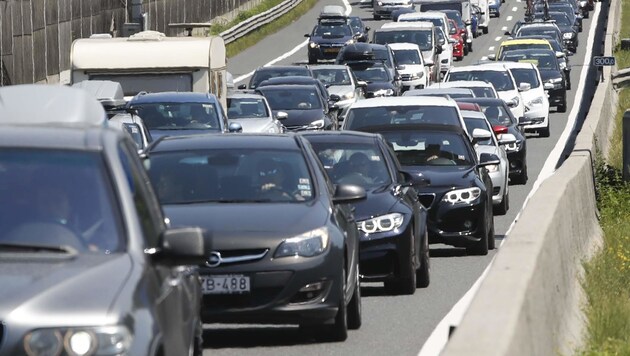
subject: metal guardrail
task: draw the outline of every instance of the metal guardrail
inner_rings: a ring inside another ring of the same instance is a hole
[[[629,87],[630,85],[630,68],[625,68],[627,69],[622,69],[617,72],[612,74],[612,78],[613,86],[616,90],[618,88]]]
[[[270,9],[262,13],[248,19],[221,33],[220,34],[226,44],[230,43],[243,36],[269,23],[285,14],[295,7],[300,4],[303,0],[286,0]]]

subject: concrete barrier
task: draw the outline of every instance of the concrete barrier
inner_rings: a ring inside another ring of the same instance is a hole
[[[582,345],[585,329],[585,322],[582,310],[585,300],[580,282],[583,262],[590,257],[601,243],[602,232],[598,221],[593,178],[593,161],[596,150],[606,154],[618,99],[613,89],[611,77],[612,68],[603,68],[605,81],[599,83],[586,118],[576,138],[573,151],[559,169],[544,182],[532,197],[503,245],[473,301],[443,352],[443,356],[478,355],[569,355]],[[618,37],[621,0],[612,0],[606,25],[604,53],[611,56],[613,45]]]

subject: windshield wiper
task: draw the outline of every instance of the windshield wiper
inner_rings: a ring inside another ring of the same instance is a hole
[[[273,200],[269,199],[227,199],[223,200],[217,200],[213,202],[222,203],[261,203],[274,202]]]
[[[30,244],[4,242],[0,244],[0,252],[38,252],[55,253],[72,254],[76,253],[76,250],[68,246],[61,245],[61,246],[31,244]]]

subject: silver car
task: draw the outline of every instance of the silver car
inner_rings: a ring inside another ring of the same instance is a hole
[[[364,89],[368,84],[358,80],[350,68],[345,65],[315,65],[310,67],[313,73],[313,77],[319,80],[325,84],[328,92],[332,99],[338,97],[336,105],[341,112],[358,100],[364,99]]]
[[[239,94],[230,95],[227,99],[228,110],[227,114],[229,123],[239,123],[242,127],[242,132],[249,133],[281,133],[285,132],[285,128],[280,121],[288,117],[287,113],[281,111],[274,117],[271,109],[265,97],[258,94]]]
[[[139,116],[126,113],[119,113],[110,118],[108,122],[110,127],[116,128],[128,133],[130,135],[137,147],[139,152],[143,151],[152,141],[151,136],[143,121]]]
[[[506,214],[509,208],[509,188],[508,184],[509,170],[509,163],[506,151],[503,146],[517,141],[511,134],[503,134],[500,141],[496,138],[492,127],[483,113],[475,111],[461,110],[467,129],[475,142],[475,148],[479,157],[483,153],[487,153],[495,155],[499,157],[500,161],[500,165],[490,165],[486,167],[491,178],[493,187],[492,197],[495,214],[500,215]]]

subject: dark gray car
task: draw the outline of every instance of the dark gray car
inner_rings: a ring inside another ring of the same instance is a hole
[[[201,355],[202,331],[199,314],[201,292],[199,278],[194,268],[182,266],[205,260],[203,235],[199,228],[170,229],[165,223],[164,217],[136,151],[136,146],[125,132],[106,128],[105,113],[100,104],[81,90],[57,86],[14,86],[0,89],[0,282],[0,355]]]

